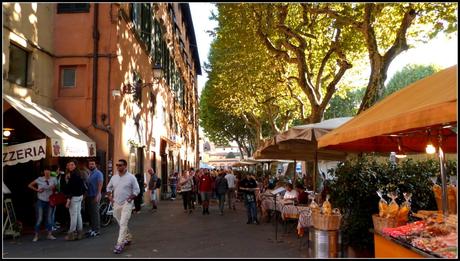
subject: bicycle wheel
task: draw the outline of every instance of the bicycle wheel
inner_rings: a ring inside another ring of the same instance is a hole
[[[110,225],[110,224],[112,220],[112,215],[107,214],[108,208],[109,208],[109,204],[106,202],[102,202],[100,206],[100,219],[101,225],[102,227],[106,227],[106,226]]]

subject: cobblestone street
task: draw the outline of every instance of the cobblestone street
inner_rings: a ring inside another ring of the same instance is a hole
[[[3,258],[87,258],[91,257],[100,258],[108,257],[157,258],[172,258],[176,257],[193,258],[222,258],[226,257],[245,258],[303,258],[308,257],[307,248],[304,244],[300,249],[300,242],[296,236],[295,230],[286,234],[281,224],[278,227],[278,242],[275,242],[275,227],[274,222],[268,223],[263,222],[259,225],[246,225],[246,213],[242,203],[237,203],[237,211],[226,209],[223,216],[219,216],[217,204],[213,201],[210,206],[210,215],[203,216],[199,207],[193,214],[184,213],[182,207],[182,201],[180,197],[175,201],[160,201],[158,212],[149,212],[149,206],[144,206],[140,214],[133,215],[130,220],[129,227],[133,235],[133,243],[120,255],[113,254],[112,250],[118,234],[118,224],[112,223],[109,227],[103,228],[99,237],[68,242],[64,240],[65,232],[56,233],[57,240],[51,241],[45,239],[47,232],[42,232],[39,242],[32,242],[32,234],[24,235],[16,240],[10,239],[3,239]]]

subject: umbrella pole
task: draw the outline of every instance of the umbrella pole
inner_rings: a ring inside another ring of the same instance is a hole
[[[297,165],[295,158],[294,161],[294,171],[292,183],[295,187],[295,182],[297,177],[296,168],[296,163]]]
[[[447,187],[447,180],[445,166],[445,156],[441,146],[442,137],[439,137],[439,152],[438,150],[440,165],[441,176],[442,188],[442,203],[443,213],[445,217],[447,217],[449,213],[448,212],[448,206]]]
[[[317,145],[317,141],[316,138],[313,137],[314,143],[314,160],[313,169],[314,167],[313,176],[313,191],[316,192],[316,187],[317,187],[316,183],[317,179],[318,165]]]

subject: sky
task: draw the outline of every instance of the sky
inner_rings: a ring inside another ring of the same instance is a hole
[[[449,40],[445,36],[441,35],[431,41],[427,44],[422,44],[399,55],[392,61],[388,70],[387,81],[391,79],[394,74],[408,64],[436,64],[443,68],[449,67],[458,63],[458,35]],[[207,60],[212,38],[206,31],[211,30],[217,26],[217,22],[209,20],[212,10],[217,10],[212,3],[190,3],[191,11],[198,48],[199,55],[202,68],[202,75],[198,77],[198,89],[200,94],[207,80],[207,75],[203,68],[204,63],[208,61]]]

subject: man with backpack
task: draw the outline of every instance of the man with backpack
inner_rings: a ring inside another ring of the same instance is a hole
[[[150,174],[150,179],[148,184],[148,188],[150,191],[151,200],[152,206],[152,211],[157,209],[157,202],[158,198],[157,189],[161,188],[161,179],[159,178],[158,177],[152,168],[150,168],[146,171]]]

